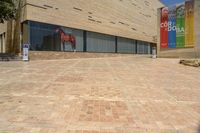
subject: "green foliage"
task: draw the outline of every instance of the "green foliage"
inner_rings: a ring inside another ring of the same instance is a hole
[[[16,10],[15,5],[13,2],[13,0],[0,0],[0,23],[5,23],[3,22],[11,19],[14,19],[15,17]]]

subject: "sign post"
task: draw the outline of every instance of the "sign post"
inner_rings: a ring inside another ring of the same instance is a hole
[[[24,44],[23,47],[23,61],[29,61],[29,44]]]

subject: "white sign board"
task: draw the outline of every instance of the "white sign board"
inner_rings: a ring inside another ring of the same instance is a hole
[[[29,55],[28,57],[29,53],[29,44],[24,44],[23,47],[23,61],[28,61],[29,59]]]
[[[157,58],[156,52],[156,48],[154,46],[152,49],[152,58],[155,58],[153,59]]]

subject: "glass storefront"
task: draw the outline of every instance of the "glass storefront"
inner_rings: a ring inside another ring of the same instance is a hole
[[[91,32],[87,32],[87,51],[90,52],[105,52],[114,53],[115,51],[115,37],[113,36],[97,33]]]
[[[59,26],[41,23],[29,21],[27,26],[28,30],[25,30],[29,32],[29,36],[30,50],[37,51],[73,51],[72,47],[71,46],[71,42],[66,40],[64,43],[62,43],[61,38],[61,33],[57,31],[59,29],[63,30],[66,36],[64,37],[67,37],[71,35],[76,37],[76,51],[83,51],[83,31]]]
[[[57,30],[58,26],[51,25],[39,23],[33,22],[29,22],[30,38],[30,50],[39,51],[59,51],[61,50],[60,41],[59,35],[56,32],[56,28]]]
[[[142,41],[137,41],[137,53],[140,54],[150,54],[151,52],[151,47],[150,43],[149,43]]]
[[[150,54],[150,51],[151,47],[149,43],[141,41],[119,37],[97,33],[86,31],[70,28],[54,25],[30,21],[26,21],[28,22],[23,23],[23,43],[29,43],[30,45],[30,50],[35,51],[74,51],[74,48],[76,51],[93,52],[108,52],[112,53],[116,52],[119,53],[146,54]]]
[[[117,44],[118,48],[117,48],[119,53],[125,53],[136,54],[136,45],[137,45],[135,40],[123,38],[122,37],[118,37],[118,46]]]

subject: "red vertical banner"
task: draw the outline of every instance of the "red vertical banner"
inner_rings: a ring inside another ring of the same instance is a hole
[[[168,7],[165,7],[161,9],[161,16],[160,31],[160,47],[163,48],[168,48]]]

